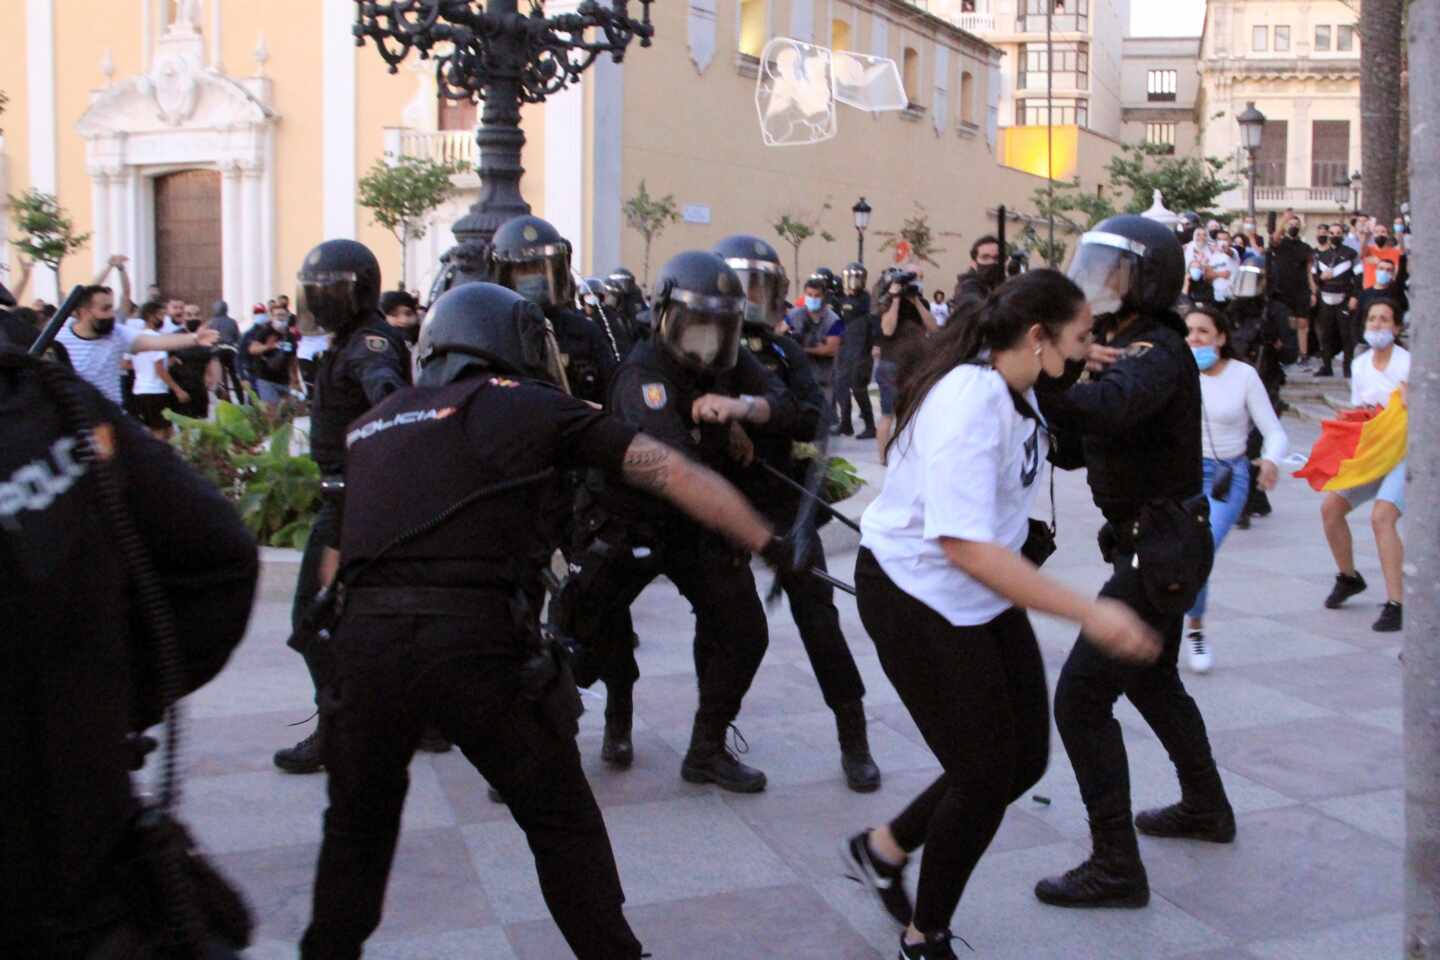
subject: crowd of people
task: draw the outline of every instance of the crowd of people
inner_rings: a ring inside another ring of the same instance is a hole
[[[1092,851],[1077,867],[1037,882],[1034,896],[1053,907],[1144,908],[1151,894],[1136,834],[1230,844],[1237,826],[1200,714],[1179,673],[1181,651],[1198,674],[1215,662],[1205,632],[1209,572],[1227,533],[1265,511],[1287,449],[1279,390],[1287,372],[1343,357],[1356,408],[1380,408],[1405,392],[1404,256],[1378,224],[1326,225],[1311,250],[1292,219],[1270,235],[1114,216],[1081,237],[1067,277],[981,236],[951,295],[926,291],[918,271],[819,270],[795,289],[772,245],[747,233],[669,259],[647,299],[628,270],[579,280],[568,241],[544,219],[520,216],[497,229],[483,264],[447,263],[432,303],[383,287],[375,255],[353,240],[327,240],[305,257],[296,295],[256,304],[244,331],[218,300],[209,313],[151,288],[136,306],[122,256],[89,285],[44,362],[0,348],[0,405],[26,403],[53,413],[8,421],[3,470],[64,473],[42,496],[0,499],[15,585],[3,602],[18,618],[57,624],[50,642],[83,641],[110,662],[127,658],[125,623],[77,622],[55,607],[62,564],[34,561],[135,511],[143,533],[97,549],[94,569],[129,568],[163,548],[161,600],[176,604],[175,624],[207,641],[179,650],[186,690],[212,677],[243,633],[255,584],[254,543],[233,521],[179,535],[173,527],[223,501],[180,483],[176,502],[153,474],[195,475],[155,452],[168,436],[167,410],[204,418],[211,396],[307,403],[324,497],[299,568],[289,640],[310,670],[319,720],[313,732],[273,756],[284,773],[329,775],[329,800],[302,958],[358,957],[380,920],[414,751],[461,749],[528,837],[546,904],[572,950],[582,958],[640,958],[604,822],[579,762],[577,685],[605,687],[604,764],[632,766],[634,689],[640,679],[632,605],[662,573],[692,605],[698,702],[679,776],[738,794],[765,790],[766,773],[744,762],[736,720],[768,646],[768,622],[752,556],[774,571],[835,724],[840,767],[849,790],[877,791],[884,777],[868,745],[863,682],[843,630],[817,525],[834,515],[796,442],[823,450],[831,434],[875,440],[886,480],[862,519],[853,591],[882,666],[943,771],[890,821],[838,839],[845,867],[897,922],[899,958],[953,958],[951,918],[1008,805],[1038,781],[1048,763],[1051,704],[1030,610],[1069,619],[1080,631],[1055,685],[1053,713],[1090,821]],[[106,688],[121,707],[89,717],[87,765],[104,767],[114,804],[70,815],[99,839],[62,872],[54,855],[65,840],[42,795],[24,799],[0,824],[40,823],[4,884],[37,920],[6,955],[84,957],[123,931],[137,943],[174,934],[172,918],[131,896],[134,839],[119,822],[138,808],[125,777],[136,737],[157,712],[124,710],[129,695]],[[1380,478],[1327,494],[1320,512],[1339,571],[1327,607],[1363,592],[1345,514],[1369,500],[1388,598],[1375,630],[1400,628],[1404,461]],[[1057,530],[1034,517],[1045,467],[1084,470],[1104,523],[1098,543],[1110,576],[1097,599],[1085,599],[1042,571]],[[1124,744],[1112,707],[1126,695],[1168,750],[1180,787],[1177,803],[1133,814]],[[81,782],[20,709],[12,772],[63,785]],[[4,336],[24,348],[44,325],[46,305],[19,308],[7,292]],[[201,610],[182,592],[215,564],[232,600]],[[244,937],[191,919],[185,935],[229,956]],[[112,462],[155,488],[112,499]],[[913,904],[903,880],[909,860],[923,849]]]

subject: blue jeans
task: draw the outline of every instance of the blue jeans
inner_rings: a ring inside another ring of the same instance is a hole
[[[1242,456],[1231,460],[1219,461],[1207,458],[1202,461],[1204,488],[1210,504],[1210,521],[1217,557],[1221,545],[1241,513],[1248,498],[1250,462]],[[1220,463],[1227,464],[1234,473],[1226,501],[1217,500],[1211,493],[1217,469]],[[1205,612],[1208,594],[1208,581],[1197,596],[1187,616],[1197,619],[1202,618]]]

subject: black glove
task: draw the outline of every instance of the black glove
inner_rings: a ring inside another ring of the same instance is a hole
[[[761,559],[774,570],[782,581],[807,575],[809,570],[816,564],[820,554],[820,544],[814,530],[798,531],[793,530],[785,536],[773,536],[760,553]]]

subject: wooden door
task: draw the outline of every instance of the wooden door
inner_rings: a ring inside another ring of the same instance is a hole
[[[165,298],[175,297],[202,306],[202,315],[207,315],[210,304],[223,296],[221,205],[221,174],[212,170],[189,170],[158,177],[154,184],[154,195],[157,263],[156,280]]]

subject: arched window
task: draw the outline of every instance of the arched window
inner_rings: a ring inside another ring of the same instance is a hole
[[[916,104],[920,102],[919,92],[920,78],[920,54],[914,47],[905,47],[903,53],[902,77],[906,95],[911,104]]]
[[[848,21],[841,19],[833,19],[831,23],[831,48],[836,51],[852,51],[852,28]]]
[[[964,71],[961,76],[960,93],[960,118],[963,123],[974,125],[974,75],[968,71]]]
[[[762,52],[766,42],[766,4],[769,0],[739,0],[739,54],[758,59]]]

